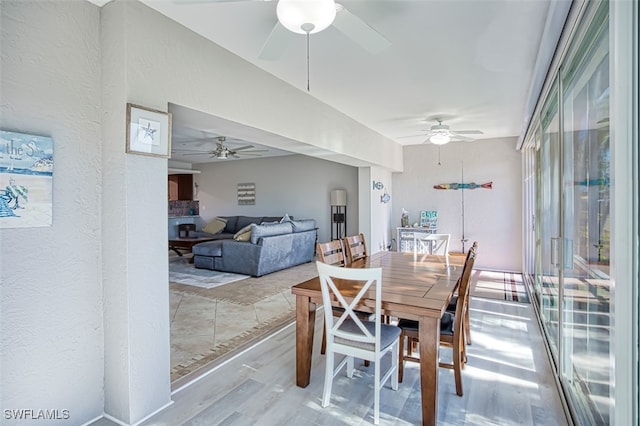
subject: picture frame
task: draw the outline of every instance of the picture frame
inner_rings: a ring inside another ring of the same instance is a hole
[[[53,180],[54,158],[54,140],[51,136],[0,129],[0,229],[46,227],[51,226],[53,218]]]
[[[126,127],[127,131],[126,140],[126,153],[165,158],[169,158],[171,151],[171,113],[161,111],[137,105],[131,103],[127,103],[126,114]]]
[[[256,194],[255,183],[237,183],[237,193],[238,205],[255,205],[255,196]]]

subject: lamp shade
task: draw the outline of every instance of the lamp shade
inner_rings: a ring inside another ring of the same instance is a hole
[[[345,190],[334,190],[330,192],[330,204],[333,206],[346,206],[347,204],[347,194]]]
[[[279,0],[276,11],[279,22],[290,31],[301,34],[311,34],[319,32],[325,29],[332,24],[336,16],[336,6],[334,0]]]

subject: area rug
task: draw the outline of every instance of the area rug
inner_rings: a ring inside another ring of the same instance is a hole
[[[521,273],[502,272],[478,270],[474,270],[471,279],[471,287],[470,292],[472,297],[477,297],[511,301],[523,303],[529,303],[529,297],[524,284]]]
[[[169,282],[201,288],[210,289],[230,283],[242,280],[249,277],[246,275],[195,268],[193,264],[188,263],[189,257],[183,257],[173,256],[169,258]]]

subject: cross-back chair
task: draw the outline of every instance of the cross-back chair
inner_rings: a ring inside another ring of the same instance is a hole
[[[341,239],[337,239],[324,243],[316,243],[316,251],[319,261],[326,264],[342,267],[346,265],[347,261],[344,251],[343,241]],[[357,314],[361,319],[372,320],[372,314],[367,312],[356,311]],[[326,354],[326,332],[323,328],[323,334],[321,346],[321,354]],[[339,316],[345,310],[340,307],[332,306],[333,314]],[[365,366],[369,366],[369,360],[364,360]]]
[[[461,372],[466,361],[466,357],[464,329],[464,314],[467,309],[468,298],[467,294],[469,287],[471,274],[476,256],[476,243],[469,250],[458,286],[459,295],[456,305],[455,313],[446,311],[443,315],[440,322],[440,345],[452,348],[453,363],[438,362],[440,367],[452,369],[454,373],[456,393],[459,397],[463,395],[462,377]],[[410,351],[411,344],[407,348],[407,354],[405,354],[405,337],[411,341],[417,341],[419,336],[418,321],[400,319],[398,325],[402,330],[400,344],[399,381],[403,382],[404,360],[419,362],[419,358],[413,357]]]
[[[367,257],[368,255],[364,234],[360,233],[352,236],[348,236],[344,238],[344,245],[348,263],[351,263],[357,260]]]
[[[428,235],[415,236],[414,247],[415,252],[441,255],[448,256],[450,239],[450,234],[426,234]]]
[[[398,390],[398,347],[401,330],[396,326],[383,324],[381,320],[382,268],[343,268],[316,262],[320,281],[324,306],[329,306],[336,300],[344,311],[337,318],[330,310],[325,309],[325,327],[327,338],[325,380],[322,401],[322,407],[329,406],[333,379],[346,364],[348,377],[352,379],[354,371],[354,357],[374,361],[374,423],[379,424],[380,398],[380,390],[390,377],[392,390]],[[375,299],[374,308],[374,321],[368,321],[360,319],[355,309],[363,297],[369,296],[374,288]],[[381,358],[391,353],[391,366],[382,376],[381,367]],[[341,354],[345,356],[334,369],[335,354]]]

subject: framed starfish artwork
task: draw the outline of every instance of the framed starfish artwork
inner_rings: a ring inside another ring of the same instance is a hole
[[[170,158],[171,146],[171,113],[127,103],[126,120],[127,133],[126,144],[126,152],[135,154],[166,158]]]

